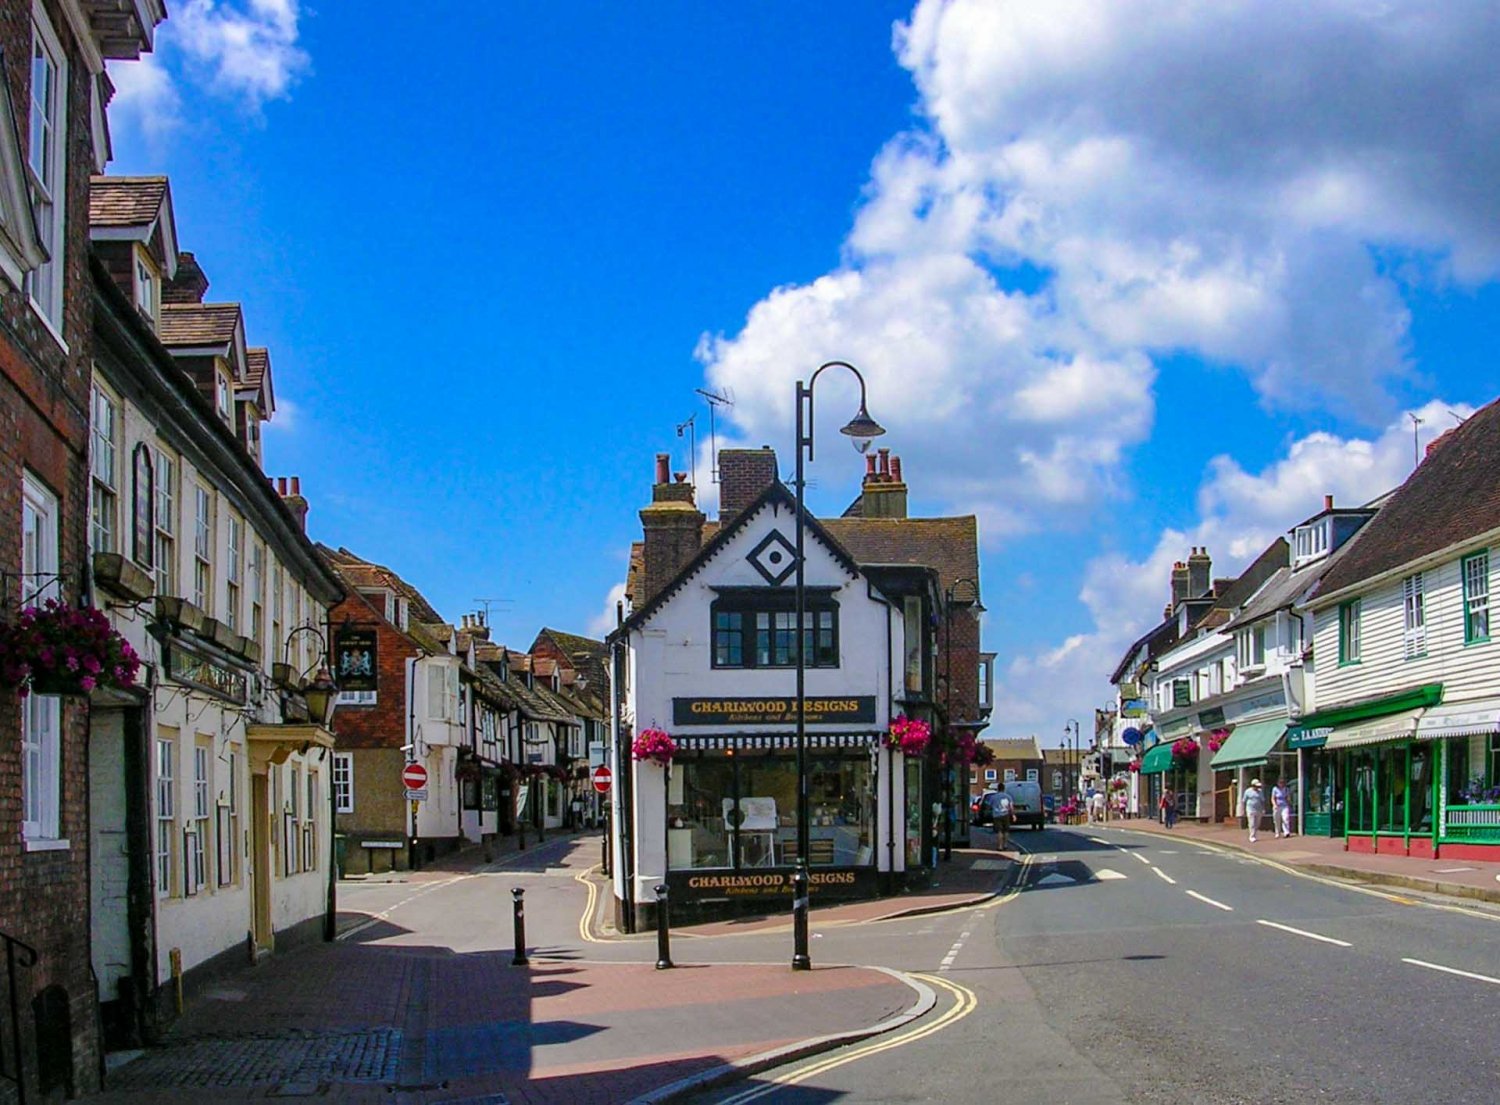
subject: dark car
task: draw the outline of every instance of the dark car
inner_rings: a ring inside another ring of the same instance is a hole
[[[988,793],[994,793],[991,791],[987,791],[971,799],[971,812],[970,821],[972,825],[980,826],[988,824],[991,819],[984,799]]]

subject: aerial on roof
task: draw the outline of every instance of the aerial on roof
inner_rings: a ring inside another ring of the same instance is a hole
[[[92,227],[137,227],[146,226],[156,219],[160,212],[169,187],[167,176],[92,176],[90,182],[90,199],[89,220]]]
[[[1500,527],[1500,399],[1473,413],[1469,418],[1434,442],[1414,472],[1384,503],[1320,583],[1319,596],[1329,596]]]
[[[169,347],[191,347],[229,345],[236,339],[241,319],[241,309],[239,303],[206,304],[194,303],[188,304],[164,303],[161,307],[159,331],[162,342]]]

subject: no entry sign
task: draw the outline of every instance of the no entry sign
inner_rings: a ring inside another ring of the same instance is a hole
[[[410,762],[405,765],[401,776],[404,786],[410,790],[418,790],[424,788],[428,781],[428,772],[422,764],[417,762]]]
[[[592,777],[592,782],[595,790],[601,793],[607,793],[612,787],[612,771],[607,765],[600,765],[593,770]]]

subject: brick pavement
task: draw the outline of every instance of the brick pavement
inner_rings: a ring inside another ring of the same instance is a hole
[[[703,965],[657,972],[651,964],[600,963],[564,957],[512,968],[507,952],[457,954],[446,948],[339,943],[306,947],[269,961],[205,995],[176,1023],[163,1046],[114,1071],[100,1105],[252,1100],[317,1096],[344,1102],[620,1102],[686,1077],[814,1036],[865,1029],[909,1009],[916,996],[911,988],[885,972],[855,967],[830,967],[796,974],[781,966]]]
[[[1358,882],[1400,887],[1490,902],[1500,902],[1500,865],[1478,861],[1391,855],[1375,855],[1346,851],[1343,839],[1300,835],[1279,840],[1263,830],[1254,846],[1248,842],[1245,830],[1235,825],[1180,822],[1170,831],[1152,819],[1130,819],[1108,823],[1108,828],[1120,828],[1188,838],[1257,855],[1302,870]],[[1080,826],[1087,831],[1098,826]]]

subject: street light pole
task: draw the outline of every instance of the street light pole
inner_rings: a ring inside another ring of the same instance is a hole
[[[855,418],[841,428],[861,452],[868,448],[869,440],[886,432],[867,413],[865,380],[856,367],[844,361],[828,361],[816,368],[805,386],[799,379],[796,384],[795,440],[796,450],[795,475],[795,668],[797,776],[797,859],[793,893],[794,951],[791,966],[793,970],[811,970],[808,933],[810,824],[809,779],[806,760],[805,689],[806,602],[804,548],[805,524],[804,496],[805,492],[804,459],[813,459],[813,388],[819,375],[827,368],[838,366],[852,371],[860,386],[860,406]]]
[[[1072,801],[1076,796],[1079,788],[1075,778],[1079,762],[1079,724],[1077,720],[1070,718],[1065,726],[1065,745],[1069,750],[1066,760],[1067,768],[1068,800]],[[1067,737],[1071,730],[1071,744]]]

